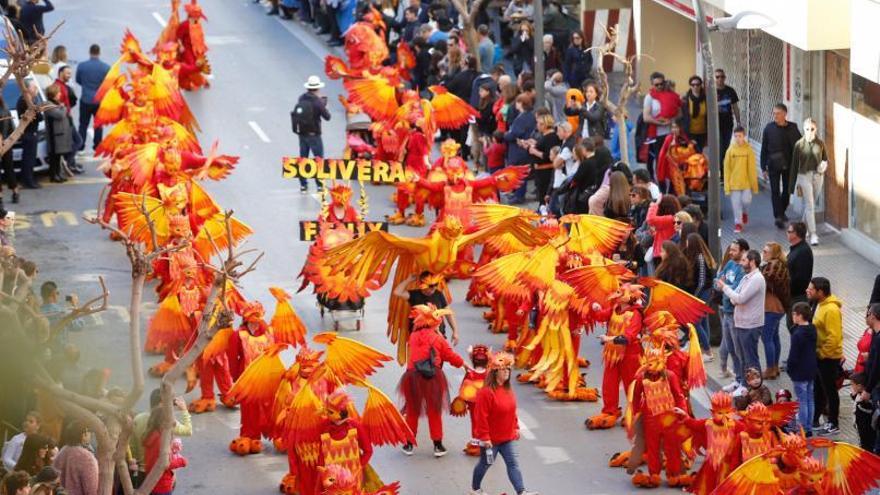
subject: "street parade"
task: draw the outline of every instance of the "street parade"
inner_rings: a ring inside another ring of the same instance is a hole
[[[1,495],[60,494],[282,493],[292,495],[659,493],[858,495],[880,491],[880,268],[851,251],[834,228],[834,155],[816,135],[828,117],[790,122],[782,99],[767,106],[764,133],[746,128],[758,103],[741,101],[708,59],[667,79],[641,23],[686,22],[692,46],[706,6],[716,32],[728,17],[718,2],[645,0],[598,8],[585,2],[450,0],[225,2],[202,0],[54,5],[48,0],[3,2],[7,60],[2,101],[4,180],[13,195],[9,205],[0,197],[0,315],[3,446]],[[82,53],[94,37],[88,61],[70,62],[61,40]],[[45,151],[50,183],[36,179]],[[862,106],[876,105],[880,82],[871,91]],[[83,211],[65,217],[63,198]],[[823,186],[823,221],[814,220]]]

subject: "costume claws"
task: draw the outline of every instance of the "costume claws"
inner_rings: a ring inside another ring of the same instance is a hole
[[[162,377],[174,364],[166,361],[163,361],[153,366],[149,370],[149,374],[154,377]]]
[[[527,383],[531,380],[532,374],[531,372],[525,372],[518,375],[517,376],[517,381],[520,383]]]
[[[508,339],[505,344],[504,349],[505,351],[512,352],[516,350],[517,344],[515,340],[509,339]]]
[[[667,483],[669,487],[689,487],[692,481],[692,476],[688,474],[677,476],[672,476],[667,473]]]
[[[289,473],[285,475],[280,484],[279,489],[281,492],[287,495],[295,495],[297,492],[297,488],[296,475]]]
[[[387,216],[387,220],[389,224],[396,225],[400,225],[405,223],[406,219],[404,215],[399,212],[395,212],[394,214]]]
[[[236,408],[236,403],[229,397],[224,395],[222,396],[221,397],[221,401],[224,406],[230,409],[232,409]]]
[[[593,402],[597,402],[599,397],[598,389],[592,388],[579,387],[576,391],[576,400],[580,401]]]
[[[207,412],[213,412],[216,408],[216,400],[213,398],[202,398],[194,401],[190,404],[188,408],[191,413],[195,414],[199,414]]]
[[[405,223],[410,226],[421,227],[425,225],[425,219],[424,214],[416,214],[414,213],[408,216]]]
[[[609,467],[621,467],[625,466],[628,461],[631,454],[630,450],[613,454],[609,461]]]
[[[249,454],[251,445],[251,439],[244,437],[238,437],[231,442],[229,447],[230,451],[240,456],[244,456]]]
[[[464,453],[469,456],[479,456],[481,451],[480,450],[480,446],[478,443],[468,442],[463,450]]]
[[[278,437],[280,438],[276,438],[272,439],[273,447],[277,453],[282,453],[286,451],[286,446],[283,438]]]
[[[613,427],[616,423],[620,416],[619,414],[611,414],[601,413],[588,419],[585,423],[588,429],[608,429]]]
[[[263,448],[262,439],[250,439],[249,454],[256,454],[262,452]]]
[[[590,366],[590,362],[586,359],[582,357],[578,357],[577,360],[578,363],[578,367],[583,368],[587,368]]]
[[[495,312],[490,310],[491,311],[487,311],[483,312],[482,316],[485,321],[491,321],[495,319],[496,314]]]

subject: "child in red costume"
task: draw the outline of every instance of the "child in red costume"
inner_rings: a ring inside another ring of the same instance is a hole
[[[451,312],[447,309],[439,310],[431,304],[414,306],[410,313],[413,327],[408,343],[408,360],[407,369],[400,381],[398,391],[405,402],[403,407],[406,421],[415,437],[417,434],[419,419],[423,414],[427,415],[431,438],[434,444],[434,457],[441,457],[448,453],[442,443],[443,431],[441,414],[449,405],[448,381],[442,369],[443,362],[459,368],[465,364],[463,358],[455,352],[438,330],[444,316]],[[413,445],[408,442],[403,448],[404,454],[413,455]]]
[[[737,446],[737,439],[742,429],[742,425],[733,418],[734,410],[731,396],[721,390],[711,396],[711,419],[698,419],[690,417],[684,410],[675,411],[691,432],[695,449],[701,448],[705,450],[705,460],[696,474],[689,488],[690,492],[702,495],[708,495],[741,463],[740,452]]]
[[[467,368],[459,390],[459,394],[451,405],[451,415],[456,416],[462,416],[466,413],[470,415],[472,437],[463,450],[468,456],[478,456],[480,452],[480,444],[476,437],[475,426],[473,411],[477,394],[482,389],[488,370],[489,354],[490,350],[487,345],[479,344],[468,349],[472,365]]]
[[[351,188],[343,184],[335,184],[330,189],[331,202],[327,211],[326,221],[336,224],[343,223],[354,223],[360,221],[360,216],[355,208],[350,203],[352,192]]]
[[[661,458],[661,449],[665,461],[667,482],[670,487],[685,486],[690,483],[690,476],[683,474],[681,442],[675,431],[677,423],[676,410],[685,411],[688,407],[678,377],[673,373],[666,370],[666,355],[661,349],[653,348],[646,352],[644,364],[635,377],[628,408],[635,414],[640,415],[641,427],[641,434],[644,438],[645,452],[648,468],[648,475],[638,470],[633,476],[632,481],[635,486],[649,488],[660,486]]]
[[[187,466],[188,460],[180,454],[182,447],[182,442],[178,437],[172,440],[170,455],[170,461],[168,466],[162,474],[159,480],[153,489],[152,493],[172,493],[174,488],[175,482],[174,470]],[[161,435],[158,423],[158,419],[159,415],[153,415],[150,419],[151,424],[153,421],[153,416],[156,416],[156,426],[150,425],[150,429],[144,440],[144,459],[146,467],[144,472],[149,472],[158,461],[160,451]]]
[[[609,307],[603,309],[599,303],[593,303],[595,321],[607,322],[607,334],[599,337],[603,344],[603,354],[604,368],[602,386],[603,407],[600,414],[587,419],[586,426],[590,429],[604,429],[613,427],[622,414],[619,405],[619,390],[621,383],[626,391],[632,382],[639,367],[642,348],[639,338],[642,327],[642,316],[641,309],[642,293],[640,285],[624,284],[620,291],[609,299]]]
[[[206,20],[202,8],[193,0],[184,6],[188,19],[179,25],[176,34],[180,46],[179,65],[179,82],[181,89],[192,90],[210,86],[204,75],[210,73],[210,67],[206,57],[207,49],[203,28],[201,21]]]
[[[238,378],[249,364],[256,359],[275,342],[269,325],[263,320],[264,312],[263,306],[258,302],[249,302],[242,311],[243,324],[230,338],[228,354],[230,371],[234,379]],[[272,403],[258,403],[243,401],[241,405],[241,423],[240,436],[231,442],[230,450],[240,456],[262,452],[262,437],[272,438]]]

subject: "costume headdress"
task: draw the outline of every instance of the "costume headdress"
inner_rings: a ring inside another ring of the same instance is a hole
[[[733,411],[732,397],[727,393],[723,391],[718,391],[713,394],[710,399],[711,405],[711,411],[714,413],[728,413]]]
[[[342,183],[336,183],[330,189],[330,193],[332,204],[342,206],[348,206],[352,195],[352,191],[350,187]]]
[[[489,364],[489,369],[492,370],[508,369],[512,367],[514,363],[514,357],[512,354],[505,352],[500,352],[492,354]]]
[[[440,274],[434,274],[432,273],[420,279],[419,284],[419,289],[426,289],[433,286],[436,288],[437,287],[444,282],[444,277]]]
[[[478,344],[470,347],[468,350],[471,360],[472,365],[475,367],[483,367],[488,366],[490,351],[489,347],[483,344]]]
[[[460,144],[452,139],[448,139],[441,143],[440,147],[441,155],[445,158],[452,158],[458,155],[460,148]]]
[[[438,309],[431,303],[423,305],[417,305],[412,308],[409,316],[413,319],[413,329],[428,328],[438,328],[442,320],[443,316],[451,314],[451,311],[447,309]]]
[[[663,349],[657,348],[651,348],[646,350],[642,359],[642,368],[646,371],[656,373],[665,371],[667,356]]]
[[[184,9],[186,12],[189,18],[203,19],[208,20],[204,14],[202,9],[195,0],[189,3],[184,5]]]
[[[247,302],[242,311],[242,317],[245,322],[262,321],[265,311],[262,304],[259,301]]]

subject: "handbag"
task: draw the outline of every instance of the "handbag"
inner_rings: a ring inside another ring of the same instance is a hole
[[[414,365],[415,370],[425,379],[433,379],[437,371],[434,365],[434,360],[435,354],[433,345],[433,341],[429,351],[429,357],[425,359],[415,362]]]

